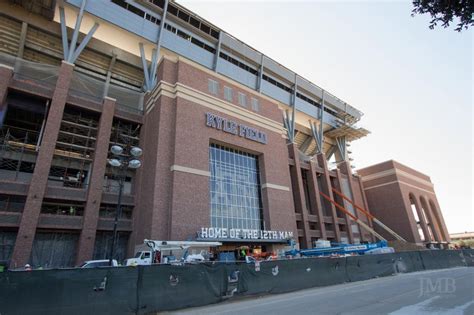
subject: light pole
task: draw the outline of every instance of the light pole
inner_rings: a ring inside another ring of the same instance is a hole
[[[116,250],[117,236],[117,232],[118,222],[121,211],[121,204],[122,194],[125,177],[125,172],[128,168],[133,169],[138,169],[141,165],[141,161],[137,158],[142,155],[142,149],[134,146],[130,147],[128,145],[125,149],[119,145],[113,145],[110,150],[114,158],[108,159],[108,164],[114,167],[119,169],[119,190],[118,199],[114,222],[112,243],[109,254],[109,263],[111,267],[113,264],[112,262],[115,255]]]

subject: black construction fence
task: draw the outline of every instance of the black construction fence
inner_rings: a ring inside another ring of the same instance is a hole
[[[288,292],[313,287],[319,287],[394,275],[400,273],[465,266],[474,266],[474,249],[469,250],[441,250],[404,252],[389,254],[354,256],[342,258],[308,258],[268,261],[259,264],[233,263],[204,263],[177,265],[160,265],[129,267],[113,267],[90,269],[61,269],[26,271],[9,271],[0,273],[0,314],[143,314],[189,307],[201,306],[240,296],[259,295]]]

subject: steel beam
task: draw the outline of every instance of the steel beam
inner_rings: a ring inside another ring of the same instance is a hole
[[[324,131],[323,128],[324,115],[325,103],[325,92],[326,91],[322,90],[322,97],[321,106],[320,117],[319,134],[321,147],[320,148],[320,152],[323,152]]]
[[[76,22],[72,38],[70,45],[69,52],[66,62],[74,63],[69,60],[72,60],[74,55],[74,50],[75,50],[79,34],[80,26],[81,25],[85,7],[87,2],[87,0],[82,0],[80,10],[76,20]]]
[[[320,131],[318,131],[318,129],[315,123],[311,121],[310,120],[310,125],[313,138],[315,139],[316,145],[316,154],[322,153],[323,147],[322,148],[323,143],[322,142],[322,138],[320,135]]]
[[[293,140],[294,142],[295,126],[295,121],[296,103],[297,85],[297,74],[295,74],[294,85],[293,95],[292,100],[292,116],[291,120],[292,128],[291,128]]]
[[[286,129],[288,138],[290,143],[293,143],[294,141],[294,135],[291,129],[292,127],[290,115],[288,110],[287,109],[284,113],[283,111],[283,118],[284,126]]]
[[[217,72],[220,55],[221,48],[222,36],[223,31],[220,31],[219,34],[218,42],[216,46],[216,50],[214,62],[213,68],[215,72]]]
[[[61,30],[62,40],[63,50],[64,60],[66,61],[68,57],[69,53],[68,42],[68,37],[66,23],[64,9],[63,7],[59,7],[60,17]]]
[[[19,58],[23,58],[24,50],[25,43],[26,39],[28,25],[26,22],[22,22],[22,26],[20,35],[19,48],[17,56]]]
[[[74,63],[88,43],[91,39],[93,35],[96,31],[100,24],[96,23],[94,25],[88,33],[81,42],[79,46],[74,50],[75,49],[71,46],[70,51],[69,49],[70,55],[72,51],[74,51],[73,54],[72,58],[68,61],[71,63]]]
[[[157,50],[156,57],[154,58],[158,59],[160,54],[161,42],[163,31],[165,24],[169,0],[165,0],[162,17],[159,30],[156,46],[156,52]],[[156,80],[157,62],[155,62],[150,72],[150,80],[149,80],[151,84],[150,89],[156,84]]]
[[[147,91],[151,90],[151,88],[149,80],[150,79],[148,71],[148,66],[145,54],[143,43],[139,43],[140,52],[144,74],[145,84],[145,90]]]
[[[346,137],[344,136],[342,137],[336,137],[335,141],[336,139],[337,148],[341,156],[341,160],[346,161],[347,159],[347,152],[346,141]]]
[[[154,83],[155,79],[154,78],[153,71],[155,70],[156,72],[156,69],[158,61],[158,52],[156,48],[153,48],[152,50],[151,63],[149,72],[150,78],[149,77],[150,87],[148,88],[152,89],[155,84]]]
[[[103,97],[105,98],[108,94],[112,72],[114,66],[116,61],[117,55],[114,53],[111,60],[107,73],[107,75],[104,88]]]
[[[259,93],[261,93],[261,89],[263,77],[263,72],[264,68],[263,63],[264,65],[264,54],[261,54],[261,60],[259,74],[257,82],[257,89]]]

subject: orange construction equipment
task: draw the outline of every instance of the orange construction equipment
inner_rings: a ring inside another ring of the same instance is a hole
[[[327,195],[322,192],[319,192],[322,196],[333,204],[339,209],[345,213],[350,217],[357,223],[380,240],[386,241],[386,239],[384,238],[364,222],[359,219],[343,207],[333,200]]]
[[[366,215],[368,219],[372,220],[373,222],[377,224],[386,231],[398,240],[401,241],[406,242],[406,240],[404,239],[398,234],[384,224],[374,216],[370,213],[356,204],[349,198],[341,192],[337,190],[334,188],[332,188],[333,192],[335,193],[351,204],[357,209],[362,212]]]

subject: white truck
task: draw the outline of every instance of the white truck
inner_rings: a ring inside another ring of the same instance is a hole
[[[132,258],[126,259],[125,264],[128,266],[157,264],[164,264],[174,262],[189,262],[206,261],[209,253],[209,248],[223,245],[219,242],[178,241],[169,241],[149,240],[145,239],[144,244],[135,246],[135,256]]]

